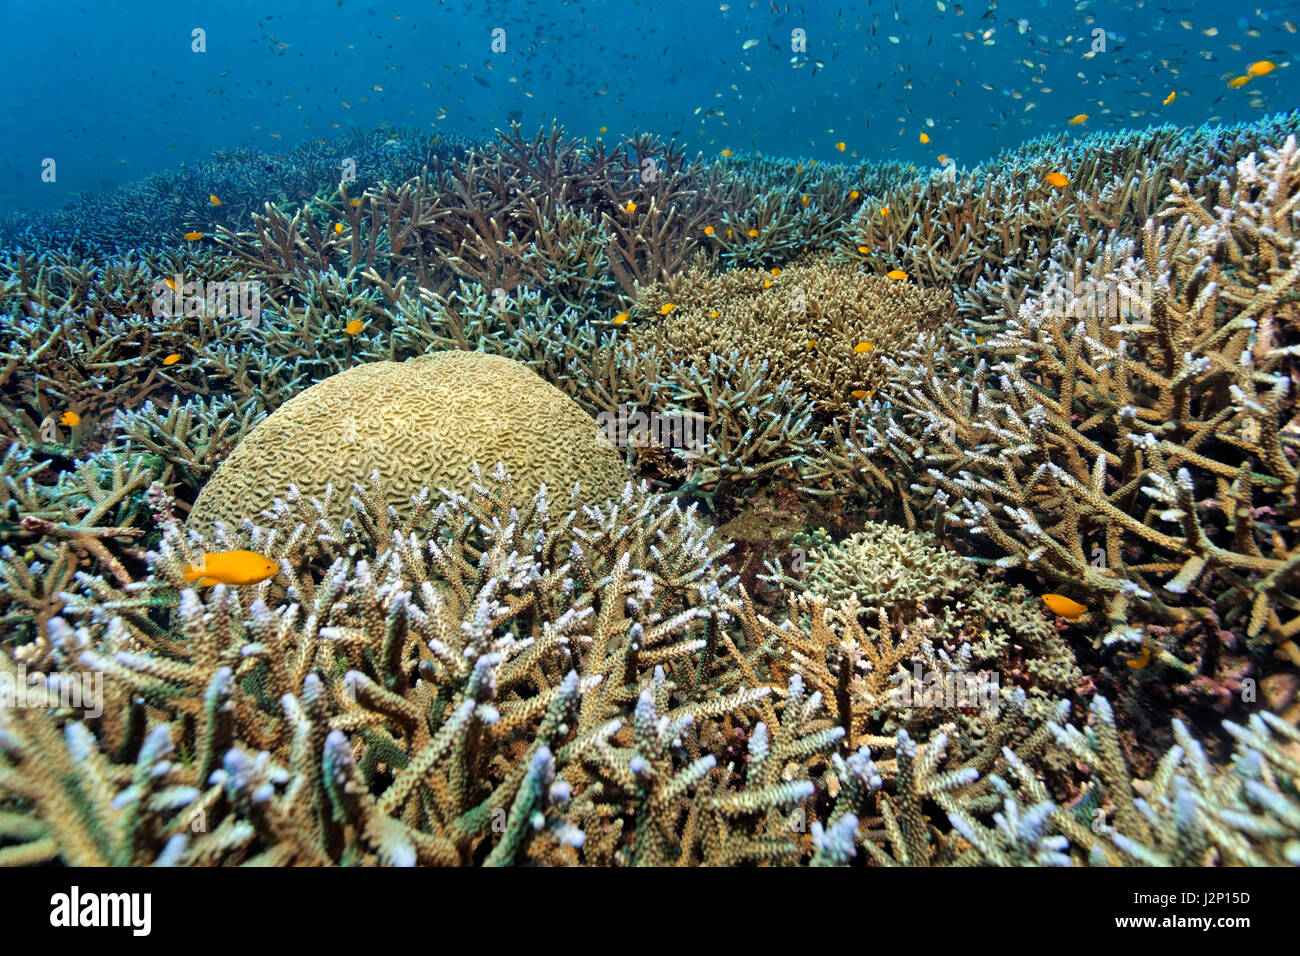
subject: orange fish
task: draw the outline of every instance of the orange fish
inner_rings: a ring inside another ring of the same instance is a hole
[[[850,393],[852,397],[860,400],[868,398],[870,393],[862,389],[855,389]]]
[[[629,312],[620,312],[613,318],[613,324],[620,325],[624,323],[629,319]]]
[[[635,212],[638,206],[633,202],[629,201],[624,207],[625,211],[630,214]]]
[[[861,194],[857,190],[851,190],[848,197],[852,200],[857,200]]]
[[[75,428],[80,422],[80,417],[77,413],[70,411],[65,411],[60,418],[60,423],[71,428]]]
[[[930,142],[930,138],[927,133],[921,132],[919,138],[920,144],[927,144]]]
[[[360,207],[361,203],[361,198],[354,198],[350,200],[349,205],[354,208]]]
[[[364,327],[364,323],[358,319],[353,319],[346,324],[345,331],[347,335],[355,335],[361,332]]]
[[[1149,664],[1151,656],[1151,652],[1149,647],[1143,646],[1140,654],[1134,658],[1126,661],[1127,666],[1135,670],[1143,669]]]
[[[218,206],[222,205],[222,201],[214,194],[209,194],[209,201],[211,205]]]
[[[1046,182],[1059,189],[1062,189],[1069,184],[1068,178],[1060,172],[1050,172],[1045,178]]]
[[[204,238],[204,234],[200,232],[194,231],[186,233],[183,237],[185,241],[193,242]]]
[[[872,343],[864,341],[860,341],[854,347],[855,353],[864,354],[870,351],[874,347]]]
[[[757,229],[751,228],[748,232],[748,236],[752,238],[756,237],[760,234]]]
[[[166,356],[162,361],[163,366],[170,366],[175,364],[180,361],[181,355],[178,353],[173,353]]]
[[[1276,68],[1276,64],[1267,60],[1262,60],[1251,64],[1248,68],[1248,74],[1252,76],[1262,76],[1272,72]]]
[[[1046,594],[1041,597],[1044,604],[1054,613],[1068,620],[1075,620],[1087,611],[1087,607],[1065,596],[1054,594]]]
[[[278,572],[278,566],[265,556],[251,551],[237,550],[228,552],[204,553],[201,563],[187,565],[184,577],[186,581],[196,582],[200,586],[210,586],[215,584],[240,585],[256,584],[269,578]]]
[[[1174,101],[1176,97],[1176,91],[1171,91],[1168,95],[1163,101],[1163,105],[1168,105]]]
[[[673,303],[669,302],[664,304],[659,311],[661,315],[667,315],[673,311],[677,306]]]
[[[908,278],[907,273],[901,270],[895,269],[886,273],[887,277],[895,281]]]
[[[1248,75],[1234,78],[1227,83],[1228,87],[1234,89],[1239,88],[1249,83],[1252,77]]]
[[[176,282],[172,279],[169,278],[164,280],[165,283],[171,290],[176,291]]]
[[[343,224],[340,222],[336,222],[333,228],[336,235],[340,235],[343,231]]]
[[[715,232],[714,227],[710,226],[706,226],[704,229],[704,234],[707,236],[713,236]]]
[[[732,150],[728,149],[721,150],[721,155],[724,157],[730,157],[734,155]]]
[[[1071,117],[1068,121],[1068,125],[1080,125],[1087,122],[1089,115],[1085,113],[1081,113]]]
[[[834,147],[839,151],[844,152],[846,149],[846,144],[843,142],[837,142]]]

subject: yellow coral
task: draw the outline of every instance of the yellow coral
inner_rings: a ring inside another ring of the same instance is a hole
[[[423,487],[469,492],[473,462],[488,470],[501,461],[513,476],[517,494],[531,496],[544,482],[554,498],[567,497],[575,482],[580,482],[583,500],[591,502],[620,494],[627,477],[616,451],[598,442],[596,424],[578,405],[523,364],[503,357],[468,351],[445,351],[401,362],[374,362],[331,376],[294,397],[248,434],[200,493],[187,525],[205,532],[218,520],[234,527],[284,496],[292,482],[307,497],[323,497],[328,483],[337,489],[330,506],[335,517],[343,517],[352,483],[364,480],[376,468],[385,477],[389,503],[403,514],[410,512],[410,496]]]

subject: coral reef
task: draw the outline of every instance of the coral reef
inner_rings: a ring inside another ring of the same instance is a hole
[[[0,691],[21,686],[28,700],[0,708],[0,863],[98,865],[1300,865],[1300,604],[1297,600],[1300,160],[1292,113],[1234,128],[1155,129],[1032,142],[964,172],[739,156],[708,163],[650,135],[587,142],[553,127],[474,145],[391,130],[302,145],[285,159],[238,152],[0,231]],[[207,552],[257,550],[279,569],[256,584],[195,588],[184,571]],[[699,443],[658,427],[601,443],[594,418],[681,418],[703,426]],[[1049,591],[1078,601],[1084,612],[1058,617],[1040,599]],[[93,707],[75,695],[85,680],[103,681]],[[346,156],[359,158],[356,182],[340,182]]]

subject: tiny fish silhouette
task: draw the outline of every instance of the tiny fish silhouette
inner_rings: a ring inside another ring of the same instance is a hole
[[[230,585],[251,585],[266,580],[278,572],[278,566],[268,558],[258,553],[246,550],[226,551],[228,552],[206,553],[203,557],[203,564],[188,564],[183,579],[196,582],[200,586],[209,586],[220,583]]]

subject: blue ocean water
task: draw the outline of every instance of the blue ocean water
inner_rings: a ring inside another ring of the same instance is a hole
[[[8,211],[59,207],[74,195],[118,186],[234,146],[276,153],[343,129],[414,128],[483,140],[516,118],[526,131],[555,120],[576,136],[651,132],[712,156],[722,149],[835,159],[897,159],[932,165],[941,154],[968,166],[1029,138],[1065,130],[1075,134],[1169,122],[1187,127],[1249,120],[1300,104],[1300,75],[1295,68],[1297,5],[1019,0],[881,0],[867,3],[687,0],[396,3],[379,0],[270,0],[82,2],[56,9],[38,0],[9,0],[0,10],[9,95],[0,125],[6,143],[0,199]],[[1278,67],[1234,89],[1227,84],[1260,60]]]

